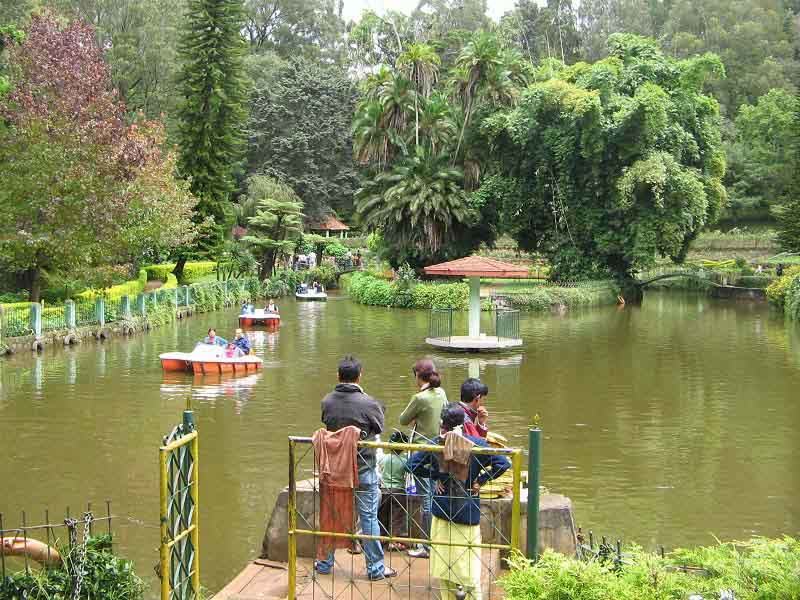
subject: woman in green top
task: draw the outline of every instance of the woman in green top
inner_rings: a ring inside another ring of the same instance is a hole
[[[407,426],[413,424],[412,443],[426,443],[431,444],[440,434],[441,412],[448,402],[445,392],[441,387],[441,379],[433,362],[429,359],[419,359],[412,369],[419,391],[411,400],[399,417],[400,425]],[[422,512],[423,526],[428,536],[430,531],[432,498],[430,480],[416,478],[417,492],[422,494]],[[428,557],[430,551],[428,547],[420,547],[408,552],[412,557]]]

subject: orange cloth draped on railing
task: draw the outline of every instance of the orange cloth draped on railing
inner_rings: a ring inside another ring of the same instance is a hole
[[[353,489],[358,485],[357,444],[360,437],[360,430],[352,425],[334,432],[322,428],[316,431],[312,438],[315,457],[315,465],[319,474],[320,494],[319,527],[320,531],[339,533],[353,533],[355,529],[353,498]],[[317,545],[317,558],[325,559],[330,551],[351,546],[351,539],[326,536],[322,536]]]

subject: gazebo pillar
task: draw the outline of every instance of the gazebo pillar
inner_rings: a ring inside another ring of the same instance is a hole
[[[480,335],[480,314],[481,310],[480,301],[480,277],[476,276],[469,276],[469,310],[468,317],[469,321],[468,334],[470,338],[478,338]]]

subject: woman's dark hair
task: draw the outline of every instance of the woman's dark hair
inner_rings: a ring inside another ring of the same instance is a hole
[[[207,334],[208,336],[213,330],[216,334],[215,328],[212,327],[208,329]]]
[[[345,383],[352,383],[357,381],[362,371],[362,365],[356,358],[351,355],[347,355],[339,362],[338,369],[338,377],[340,382]]]
[[[424,382],[428,383],[430,388],[437,388],[441,386],[441,379],[432,360],[428,359],[418,359],[412,369],[413,374],[418,377]]]
[[[465,418],[465,413],[463,407],[457,403],[447,403],[443,409],[441,414],[442,428],[445,432],[451,431],[457,427],[463,425]]]

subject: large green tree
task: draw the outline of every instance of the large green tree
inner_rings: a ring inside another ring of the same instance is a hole
[[[303,231],[302,218],[302,203],[291,187],[272,178],[264,176],[253,176],[248,181],[248,197],[256,203],[255,215],[248,220],[248,234],[241,239],[251,247],[259,266],[259,277],[265,280],[273,274],[277,260],[283,254],[288,254],[292,252]]]
[[[789,127],[791,134],[791,151],[788,157],[788,163],[793,174],[793,181],[787,192],[783,202],[775,211],[778,221],[778,238],[781,245],[787,251],[800,252],[800,97],[796,97],[796,109]]]
[[[186,23],[181,37],[180,56],[183,62],[180,74],[181,103],[178,112],[179,171],[190,183],[192,192],[199,200],[195,216],[197,224],[212,219],[214,225],[206,230],[198,250],[202,252],[214,252],[222,242],[232,193],[235,189],[235,175],[244,156],[244,149],[247,94],[244,69],[245,42],[241,35],[244,19],[243,0],[187,0]],[[185,251],[180,256],[175,269],[176,275],[180,275],[188,255]]]
[[[735,121],[735,138],[728,146],[728,156],[729,172],[727,176],[731,198],[732,210],[754,206],[763,208],[763,213],[768,213],[769,207],[786,199],[795,184],[795,136],[794,121],[800,106],[797,95],[782,89],[773,89],[759,99],[754,105],[746,104],[741,107]]]
[[[174,179],[174,157],[161,151],[164,141],[160,125],[146,122],[126,125],[125,108],[110,84],[110,74],[91,27],[77,20],[68,25],[47,14],[32,17],[24,43],[10,49],[9,63],[13,89],[0,100],[0,117],[6,125],[0,129],[0,265],[5,272],[16,273],[33,301],[38,301],[44,279],[67,275],[100,286],[109,283],[100,276],[110,264],[135,263],[153,249],[168,249],[191,240],[195,231],[189,219],[195,202],[184,183]]]
[[[691,241],[703,227],[714,221],[727,197],[721,182],[726,167],[720,139],[720,122],[717,102],[702,92],[706,79],[724,74],[719,58],[711,55],[680,61],[662,55],[655,42],[635,35],[617,34],[609,39],[609,57],[592,65],[581,63],[554,72],[543,69],[540,80],[527,89],[518,108],[493,115],[485,124],[504,178],[495,184],[505,199],[505,208],[511,230],[523,249],[545,253],[552,263],[555,278],[612,276],[629,281],[635,272],[651,266],[658,255],[682,259]]]
[[[273,70],[258,79],[252,99],[249,126],[248,171],[277,178],[291,186],[302,200],[308,215],[319,215],[332,209],[346,216],[352,211],[353,195],[357,186],[357,175],[352,153],[351,122],[356,99],[356,87],[342,68],[304,59],[272,62]]]

